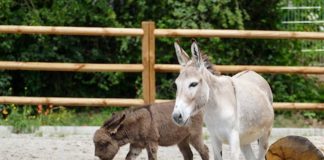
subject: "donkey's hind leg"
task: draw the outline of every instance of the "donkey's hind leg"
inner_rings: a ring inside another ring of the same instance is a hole
[[[264,160],[265,158],[266,153],[268,149],[268,140],[270,135],[270,131],[268,132],[258,139],[259,144],[258,142],[259,149],[258,160]]]
[[[256,158],[254,154],[252,149],[251,144],[247,144],[245,145],[241,145],[240,147],[243,154],[246,160],[256,160]]]
[[[179,148],[184,158],[184,160],[193,160],[193,154],[190,147],[188,138],[186,138],[186,139],[182,141],[178,144],[178,148]]]

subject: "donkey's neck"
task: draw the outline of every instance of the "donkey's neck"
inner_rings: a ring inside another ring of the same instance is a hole
[[[236,109],[236,100],[234,87],[230,76],[214,75],[209,72],[210,71],[205,70],[203,75],[210,89],[209,98],[209,100],[206,107],[215,107],[220,109],[224,107],[226,108],[231,107],[235,107]]]
[[[132,138],[130,133],[127,129],[126,127],[125,129],[119,130],[116,134],[114,138],[118,141],[119,146],[122,146],[126,144],[130,143]]]
[[[119,129],[114,138],[118,141],[120,146],[124,145],[128,143],[133,143],[131,142],[142,140],[144,141],[146,137],[147,137],[150,132],[150,128],[152,127],[152,115],[151,115],[149,107],[145,106],[147,107],[142,107],[130,110],[131,111],[127,114],[127,118],[123,121],[125,122],[122,127],[122,128]]]

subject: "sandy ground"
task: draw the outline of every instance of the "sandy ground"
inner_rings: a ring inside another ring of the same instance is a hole
[[[35,134],[8,134],[0,136],[0,160],[69,160],[98,160],[94,155],[94,146],[92,140],[92,134],[74,135],[66,135],[62,134],[50,135],[46,135],[37,133]],[[176,146],[170,147],[159,147],[158,158],[160,160],[181,160],[182,158],[181,154]],[[324,136],[307,136],[320,150],[324,153]],[[115,158],[117,160],[125,159],[124,158],[128,150],[128,146],[123,146],[120,150]],[[224,160],[229,160],[229,154],[228,145],[223,146],[224,153]],[[144,149],[138,159],[141,160],[147,159],[146,151]],[[196,151],[193,148],[194,155],[194,159],[200,159],[200,158]],[[206,138],[205,142],[212,151],[210,142],[208,138]],[[271,137],[271,143],[281,137]],[[256,144],[254,144],[254,150],[256,150]],[[212,160],[212,152],[210,152],[210,156]]]

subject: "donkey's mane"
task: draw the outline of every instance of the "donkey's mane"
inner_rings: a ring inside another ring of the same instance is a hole
[[[125,112],[130,113],[135,112],[142,109],[147,109],[152,105],[141,105],[143,106],[136,107],[132,107],[126,110],[124,110]]]
[[[218,75],[216,76],[220,75],[220,72],[216,70],[212,67],[215,65],[211,63],[209,59],[208,55],[207,55],[203,53],[202,52],[202,57],[204,65],[213,75]]]

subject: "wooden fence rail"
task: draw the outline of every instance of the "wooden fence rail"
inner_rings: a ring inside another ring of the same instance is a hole
[[[119,106],[123,107],[130,106],[137,106],[145,104],[143,99],[136,99],[116,98],[77,98],[57,97],[24,97],[4,96],[0,96],[0,103],[5,104],[21,104],[34,105],[43,104],[48,105],[52,104],[66,106]]]
[[[22,97],[4,96],[0,96],[0,103],[3,104],[19,104],[36,105],[41,104],[48,105],[52,104],[66,106],[80,106],[84,105],[89,106],[99,106],[103,107],[108,106],[118,106],[122,107],[135,106],[145,105],[143,99],[137,99],[115,98],[77,98],[55,97]],[[274,103],[274,108],[278,110],[289,109],[289,110],[293,109],[298,110],[324,110],[324,103],[289,103],[283,102],[285,103]],[[162,102],[173,101],[171,100],[165,100],[157,99],[156,102]]]
[[[20,62],[4,61],[0,61],[0,70],[19,70],[40,71],[61,71],[82,72],[142,72],[144,68],[142,64],[93,64],[85,63],[87,64],[77,63],[55,63],[33,62]]]
[[[55,71],[78,72],[142,72],[145,67],[141,64],[96,64],[84,63],[86,64],[80,63],[55,63],[33,62],[22,62],[4,61],[0,61],[0,70],[19,70],[42,71]],[[295,66],[266,66],[244,65],[215,65],[214,68],[220,72],[225,73],[236,73],[245,70],[252,70],[261,73],[285,73],[308,74],[324,74],[324,67],[317,67]],[[181,65],[163,64],[155,64],[153,69],[157,72],[179,72]]]
[[[0,104],[28,104],[32,105],[41,104],[48,104],[70,106],[122,106],[141,105],[156,102],[169,101],[167,100],[155,100],[155,72],[179,72],[180,65],[160,64],[155,64],[155,37],[208,37],[231,38],[251,38],[274,39],[305,39],[324,40],[324,33],[316,32],[297,32],[275,31],[239,30],[213,30],[191,29],[155,29],[155,22],[142,22],[142,28],[115,28],[93,27],[67,27],[59,26],[55,27],[51,26],[24,26],[0,25],[0,34],[39,34],[62,35],[97,36],[140,36],[142,39],[142,64],[100,64],[78,63],[56,63],[34,62],[24,62],[0,61],[0,70],[24,70],[80,72],[142,72],[143,99],[111,98],[78,98],[56,97],[28,97],[0,96]],[[324,74],[324,67],[296,66],[260,66],[238,65],[215,65],[214,67],[222,73],[235,73],[247,69],[262,73],[284,73],[307,74]],[[320,110],[324,109],[324,103],[274,103],[275,109],[313,109]]]
[[[25,26],[5,25],[0,25],[0,33],[22,34],[42,34],[63,35],[70,35],[91,36],[141,36],[144,34],[143,29],[137,28],[115,28],[93,27],[64,27],[56,26],[58,27],[48,26]]]
[[[186,29],[155,29],[154,34],[158,37],[203,37],[210,38],[208,37],[230,38],[235,38],[256,39],[306,39],[323,40],[324,38],[324,33],[322,32],[302,32],[280,31],[270,31],[248,30],[218,30]]]
[[[220,72],[225,73],[236,73],[245,70],[252,70],[261,73],[286,73],[307,74],[324,74],[324,67],[315,67],[295,66],[265,66],[245,65],[214,65],[214,69],[215,69]],[[156,64],[154,69],[158,72],[179,72],[179,71],[181,67],[180,65],[160,64]]]
[[[154,29],[154,35],[158,37],[209,37],[232,38],[250,38],[273,39],[307,39],[324,40],[324,33],[318,32],[301,32],[279,31],[269,31],[247,30],[219,30],[197,29]],[[23,34],[41,34],[64,35],[71,35],[94,36],[142,36],[144,33],[143,29],[135,28],[116,28],[94,27],[67,27],[59,26],[55,27],[51,26],[27,26],[5,25],[0,25],[0,33]]]

